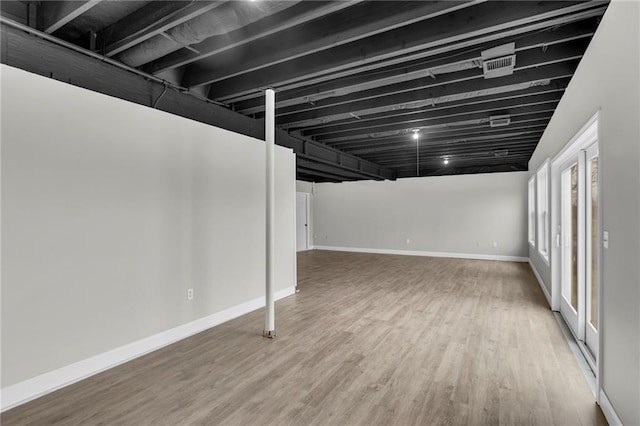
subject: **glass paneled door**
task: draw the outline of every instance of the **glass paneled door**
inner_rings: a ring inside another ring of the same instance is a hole
[[[561,166],[560,173],[560,207],[560,232],[557,243],[561,253],[561,296],[560,311],[578,339],[584,343],[593,361],[597,358],[598,338],[598,234],[598,157],[597,146],[595,145],[586,150],[580,151]]]

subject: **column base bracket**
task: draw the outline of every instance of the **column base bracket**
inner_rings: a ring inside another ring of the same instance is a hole
[[[272,339],[276,337],[276,331],[274,330],[264,330],[262,336],[266,338]]]

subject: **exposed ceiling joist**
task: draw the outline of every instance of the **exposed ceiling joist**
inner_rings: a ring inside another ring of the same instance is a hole
[[[512,155],[520,153],[531,153],[535,148],[538,139],[516,139],[507,142],[499,143],[471,144],[454,148],[447,147],[446,149],[429,147],[430,148],[420,148],[420,161],[426,161],[431,158],[437,158],[441,160],[444,158],[454,158],[488,156],[490,157],[497,156],[496,151],[506,152],[506,155]],[[363,156],[373,161],[394,162],[406,162],[416,158],[416,145],[395,152],[391,155],[380,154],[376,155],[365,155]]]
[[[437,120],[442,123],[450,121],[454,122],[459,121],[459,117],[472,113],[486,113],[488,119],[494,112],[507,111],[516,108],[559,102],[563,92],[557,91],[555,92],[543,93],[522,98],[514,98],[447,107],[424,111],[420,113],[401,117],[379,118],[371,122],[362,123],[358,121],[340,125],[313,128],[303,133],[308,136],[314,136],[332,134],[348,131],[354,131],[361,130],[365,133],[373,131],[380,127],[388,125],[421,128],[418,124],[426,120]]]
[[[187,88],[212,83],[234,77],[238,75],[254,72],[288,61],[331,49],[340,46],[351,44],[357,41],[438,16],[478,2],[478,0],[469,1],[421,2],[373,2],[363,3],[353,6],[353,15],[331,16],[325,19],[310,22],[303,32],[292,28],[255,41],[247,45],[240,58],[229,58],[233,53],[221,54],[200,62],[197,67],[187,67],[183,83]]]
[[[364,0],[353,0],[349,1],[332,2],[312,1],[300,2],[296,5],[279,13],[279,14],[254,23],[238,31],[215,37],[209,38],[197,44],[191,46],[192,49],[182,49],[150,63],[144,66],[145,71],[155,74],[179,67],[184,66],[233,49],[238,48],[251,42],[278,33],[334,13],[348,7],[353,7]]]
[[[312,104],[298,105],[287,107],[278,107],[278,122],[286,128],[304,127],[318,123],[322,124],[345,119],[352,119],[354,115],[360,116],[384,112],[388,110],[379,107],[374,111],[370,111],[371,108],[352,108],[351,111],[340,114],[325,114],[315,121],[302,121],[298,118],[300,113],[312,111],[339,105],[351,105],[357,101],[364,101],[394,94],[402,94],[410,91],[431,89],[436,91],[439,86],[449,84],[452,88],[455,83],[472,82],[465,87],[486,84],[475,90],[457,90],[460,95],[456,96],[450,92],[422,99],[418,106],[423,105],[435,106],[448,103],[460,98],[467,100],[473,97],[480,97],[508,91],[524,90],[535,87],[534,83],[538,81],[545,81],[551,78],[533,79],[504,85],[502,79],[484,80],[477,67],[456,72],[430,77],[424,71],[418,79],[416,75],[403,81],[392,84],[369,89],[365,89],[345,95],[328,98],[316,101]],[[584,51],[588,44],[587,38],[554,45],[546,50],[526,51],[517,57],[516,73],[560,62],[575,62],[581,58],[576,52]],[[398,104],[407,108],[415,107],[415,104]],[[551,74],[552,79],[559,76]],[[479,81],[486,80],[485,84]]]
[[[494,93],[522,90],[527,87],[542,86],[548,85],[551,80],[570,77],[578,65],[578,60],[574,60],[523,70],[519,70],[510,76],[489,80],[474,78],[442,84],[428,84],[409,89],[364,98],[311,110],[304,111],[286,116],[278,117],[278,124],[286,124],[288,128],[303,128],[317,123],[324,124],[343,120],[358,121],[367,115],[389,112],[393,113],[399,110],[409,110],[429,106],[434,104],[433,100],[460,95],[467,97],[486,91],[495,91]]]
[[[44,1],[40,2],[38,14],[38,29],[48,34],[53,33],[71,21],[89,10],[99,4],[103,0],[69,0],[67,1]]]
[[[509,135],[500,135],[493,138],[460,139],[443,141],[427,141],[421,142],[420,150],[445,150],[453,152],[455,150],[465,149],[477,146],[489,146],[494,147],[499,145],[512,146],[523,141],[535,141],[536,144],[542,134],[542,131],[537,132],[521,133],[516,133]],[[374,148],[366,148],[347,150],[347,152],[370,159],[374,156],[379,155],[386,157],[398,153],[410,150],[415,153],[416,145],[414,141],[406,141],[387,146]]]
[[[323,143],[329,146],[336,146],[342,149],[345,144],[350,143],[357,144],[361,146],[365,146],[372,142],[404,139],[412,137],[412,129],[407,129],[403,128],[384,132],[376,132],[368,134],[348,135],[330,135],[320,138]],[[442,124],[423,126],[420,130],[421,135],[436,135],[443,137],[469,134],[475,132],[483,132],[491,129],[489,125],[489,118],[473,120],[465,122],[449,122]],[[536,125],[539,123],[548,123],[552,116],[553,111],[543,111],[534,113],[512,116],[512,120],[511,125]]]
[[[431,70],[457,63],[479,63],[482,51],[495,46],[497,41],[476,46],[473,50],[465,49],[458,52],[448,52],[421,59],[408,61],[399,65],[383,67],[370,71],[292,90],[279,90],[277,96],[277,106],[281,114],[286,112],[285,107],[299,105],[317,105],[320,100],[384,86],[428,76]],[[533,49],[544,49],[545,53],[551,45],[582,39],[587,43],[595,30],[597,23],[595,19],[584,20],[556,28],[526,34],[516,39],[516,53]],[[258,98],[234,103],[235,110],[247,114],[257,114],[257,118],[262,116],[264,107]],[[518,64],[522,58],[518,58]]]
[[[424,131],[421,135],[421,141],[424,143],[444,143],[465,140],[488,140],[494,138],[498,138],[529,134],[534,133],[541,133],[546,127],[549,121],[544,119],[535,122],[525,123],[518,123],[502,128],[493,129],[485,124],[468,131],[447,132],[433,133],[429,134]],[[405,134],[394,137],[385,137],[376,139],[372,139],[365,141],[353,141],[334,144],[332,146],[356,155],[360,152],[366,152],[366,150],[379,150],[391,149],[399,144],[412,142]]]
[[[425,127],[420,131],[421,137],[427,140],[436,139],[450,139],[472,137],[477,135],[481,136],[496,131],[502,131],[505,129],[491,129],[486,123],[476,123],[472,125],[460,126],[439,126]],[[407,132],[394,132],[394,134],[377,136],[367,135],[362,135],[352,138],[337,138],[332,140],[322,141],[327,145],[336,147],[340,149],[350,149],[356,147],[373,147],[407,140]],[[517,117],[513,120],[508,130],[519,131],[541,127],[545,129],[552,114],[535,114],[530,117],[523,116]]]
[[[462,174],[491,173],[505,172],[526,171],[527,169],[527,162],[522,162],[503,164],[493,164],[477,166],[455,167],[441,167],[421,168],[419,174],[420,177],[453,175]],[[399,177],[404,178],[416,177],[416,173],[415,169],[413,171],[409,170],[404,170],[399,173]]]
[[[556,108],[607,7],[608,0],[580,1],[498,2],[481,0],[455,1],[405,1],[401,0],[309,1],[266,0],[256,1],[201,0],[164,2],[139,0],[133,2],[103,1],[96,7],[89,7],[93,2],[59,2],[19,3],[20,7],[2,7],[3,62],[89,89],[261,139],[263,135],[263,92],[266,87],[276,88],[277,143],[297,152],[298,178],[322,183],[364,179],[392,179],[411,176],[525,170],[528,160]],[[51,18],[59,28],[52,37],[25,26]],[[503,127],[494,127],[496,117],[502,117]],[[491,62],[505,67],[487,71]],[[413,138],[416,130],[420,132],[418,145]],[[44,40],[35,41],[29,32]]]
[[[132,47],[173,27],[189,20],[218,6],[219,2],[214,3],[185,1],[154,1],[144,6],[126,17],[102,30],[99,34],[99,43],[103,48],[104,54],[109,57],[116,55]]]
[[[274,65],[268,68],[250,72],[212,84],[209,92],[210,98],[227,101],[245,93],[255,93],[255,87],[293,88],[291,83],[300,82],[304,85],[310,85],[313,77],[336,78],[332,74],[347,70],[348,74],[365,71],[360,66],[369,65],[378,68],[383,60],[394,59],[401,63],[410,59],[407,55],[418,52],[430,51],[435,54],[507,37],[510,31],[518,34],[575,21],[571,13],[584,11],[589,15],[602,14],[596,2],[487,2],[462,9],[430,20],[428,25],[417,23],[371,37],[362,43],[351,43]],[[206,79],[188,82],[194,85],[207,83]],[[557,18],[556,24],[544,21],[553,17]],[[480,36],[488,36],[484,41]]]
[[[464,124],[469,122],[489,124],[489,114],[485,112],[472,112],[465,114],[456,116],[454,121],[449,117],[438,117],[431,119],[425,119],[413,121],[409,123],[390,124],[382,126],[374,126],[364,129],[349,130],[326,134],[326,136],[335,137],[351,137],[361,135],[367,131],[378,132],[383,132],[403,130],[408,127],[413,128],[419,128],[440,125],[446,125],[453,126],[457,123]],[[543,104],[510,108],[507,112],[513,117],[517,117],[522,115],[539,114],[550,115],[555,109],[558,102],[551,102]],[[318,137],[318,140],[322,141],[322,137]]]

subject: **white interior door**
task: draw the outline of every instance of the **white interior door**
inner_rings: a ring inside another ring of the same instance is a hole
[[[299,192],[296,195],[296,245],[297,251],[309,250],[308,219],[308,194]]]

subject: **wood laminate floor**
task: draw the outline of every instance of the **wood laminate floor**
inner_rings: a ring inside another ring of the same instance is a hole
[[[335,425],[494,424],[583,425],[606,424],[583,375],[527,263],[519,263],[314,251],[298,254],[300,293],[276,303],[277,339],[262,339],[263,310],[256,311],[16,408],[2,414],[2,425],[31,424],[118,425],[262,425]]]

